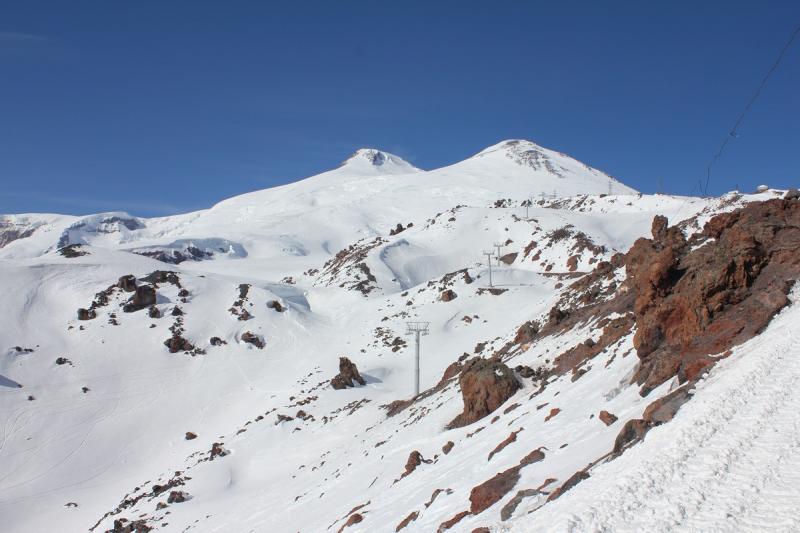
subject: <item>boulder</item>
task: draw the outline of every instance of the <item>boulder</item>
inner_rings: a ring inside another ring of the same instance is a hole
[[[272,300],[266,303],[267,307],[274,310],[278,312],[283,312],[287,309],[277,300]]]
[[[606,426],[610,426],[618,420],[618,417],[611,413],[605,410],[601,410],[598,417]]]
[[[182,503],[187,501],[188,494],[182,491],[171,491],[168,497],[167,502],[169,504],[178,503]]]
[[[454,291],[450,289],[445,289],[447,290],[442,291],[440,295],[440,300],[444,302],[448,302],[454,300],[457,296],[457,295]]]
[[[265,343],[261,337],[249,331],[248,331],[241,334],[241,339],[243,342],[251,344],[259,349],[263,349],[265,347]]]
[[[151,318],[161,318],[162,314],[160,310],[155,306],[150,306],[148,310],[148,316]]]
[[[194,349],[194,347],[192,343],[178,334],[174,334],[174,335],[165,341],[164,340],[164,344],[168,349],[170,353],[175,353],[183,351],[190,351]]]
[[[136,288],[134,294],[123,307],[123,312],[133,312],[155,305],[156,301],[156,291],[154,287],[150,285],[142,285],[137,287]]]
[[[619,455],[627,448],[643,439],[645,435],[651,426],[643,419],[632,419],[625,424],[616,438],[612,452],[615,455]]]
[[[470,513],[477,514],[492,506],[503,498],[506,494],[512,490],[520,478],[519,467],[514,467],[497,474],[490,479],[472,489],[469,496],[470,502]]]
[[[499,257],[498,260],[499,261],[507,265],[511,265],[516,259],[518,255],[518,252],[514,252],[506,254],[505,254]]]
[[[332,388],[339,390],[349,387],[354,387],[356,383],[363,385],[366,383],[360,375],[355,364],[350,361],[347,357],[340,357],[339,362],[339,373],[330,381]]]
[[[77,311],[77,319],[81,321],[91,320],[96,318],[96,311],[93,309],[89,309],[79,308]]]
[[[122,276],[118,280],[117,286],[121,289],[126,292],[132,292],[136,290],[137,283],[135,275],[129,275]]]
[[[520,386],[511,369],[500,361],[475,357],[466,361],[462,370],[459,380],[464,406],[463,412],[450,422],[449,427],[454,428],[471,424],[493,412],[516,393]]]

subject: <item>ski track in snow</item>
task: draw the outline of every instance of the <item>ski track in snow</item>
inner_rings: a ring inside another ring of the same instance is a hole
[[[796,329],[798,309],[791,307],[786,309],[764,335],[737,349],[734,355],[718,364],[709,377],[699,384],[694,398],[684,406],[673,421],[650,431],[643,442],[626,451],[622,458],[597,468],[589,478],[560,499],[521,519],[514,531],[567,531],[574,532],[649,531],[653,532],[690,531],[718,532],[761,531],[795,532],[800,530],[800,517],[797,512],[800,499],[800,335]]]

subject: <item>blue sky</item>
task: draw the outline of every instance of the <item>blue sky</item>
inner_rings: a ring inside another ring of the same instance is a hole
[[[0,213],[43,211],[80,214],[116,209],[148,217],[203,208],[231,195],[288,182],[334,167],[360,146],[378,147],[402,156],[421,168],[433,168],[461,160],[505,138],[526,138],[569,154],[647,193],[658,189],[686,195],[705,174],[706,165],[800,19],[800,1],[734,2],[507,2],[370,2],[348,1],[265,2],[97,1],[49,2],[0,0]],[[753,188],[761,182],[778,187],[800,186],[800,42],[795,43],[713,171],[710,193]]]

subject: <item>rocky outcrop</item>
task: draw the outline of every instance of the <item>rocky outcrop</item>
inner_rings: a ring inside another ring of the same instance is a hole
[[[507,265],[511,265],[516,259],[518,255],[517,251],[511,253],[505,254],[497,258],[499,259],[497,260]]]
[[[636,331],[634,344],[641,363],[635,377],[644,394],[675,375],[686,381],[694,379],[713,362],[712,355],[719,354],[761,332],[776,313],[788,303],[787,293],[800,274],[800,203],[796,200],[777,199],[750,204],[734,212],[717,215],[707,222],[702,232],[687,240],[678,226],[669,227],[666,218],[657,215],[652,224],[652,239],[640,238],[626,255],[627,281],[635,292]]]
[[[347,357],[340,357],[339,362],[339,373],[329,382],[334,389],[340,390],[349,387],[354,387],[356,383],[363,385],[366,383],[360,375],[355,364],[350,361]]]
[[[287,309],[277,300],[272,300],[266,303],[267,307],[268,308],[272,309],[278,312],[283,312]]]
[[[150,285],[142,285],[135,288],[134,294],[123,307],[123,312],[134,312],[155,305],[156,301],[156,291],[154,287]]]
[[[550,494],[547,501],[550,502],[558,498],[582,481],[589,478],[591,476],[585,471],[582,470],[575,473],[569,478],[559,487]]]
[[[499,361],[477,357],[465,361],[459,380],[464,406],[463,412],[450,422],[449,428],[461,427],[475,422],[493,412],[512,396],[520,387],[511,369]]]

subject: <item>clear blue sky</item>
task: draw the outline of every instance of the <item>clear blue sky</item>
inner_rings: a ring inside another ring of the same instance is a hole
[[[292,181],[336,166],[358,147],[371,146],[399,154],[424,169],[459,161],[504,138],[525,138],[569,154],[646,192],[656,191],[660,177],[667,192],[688,193],[705,172],[705,166],[800,19],[799,1],[641,2],[376,1],[218,2],[204,1],[52,2],[0,0],[0,213],[41,211],[77,214],[121,209],[146,217],[203,208],[235,194]],[[763,182],[776,187],[800,186],[800,42],[795,43],[714,171],[710,192],[715,194],[735,188],[750,189]]]

